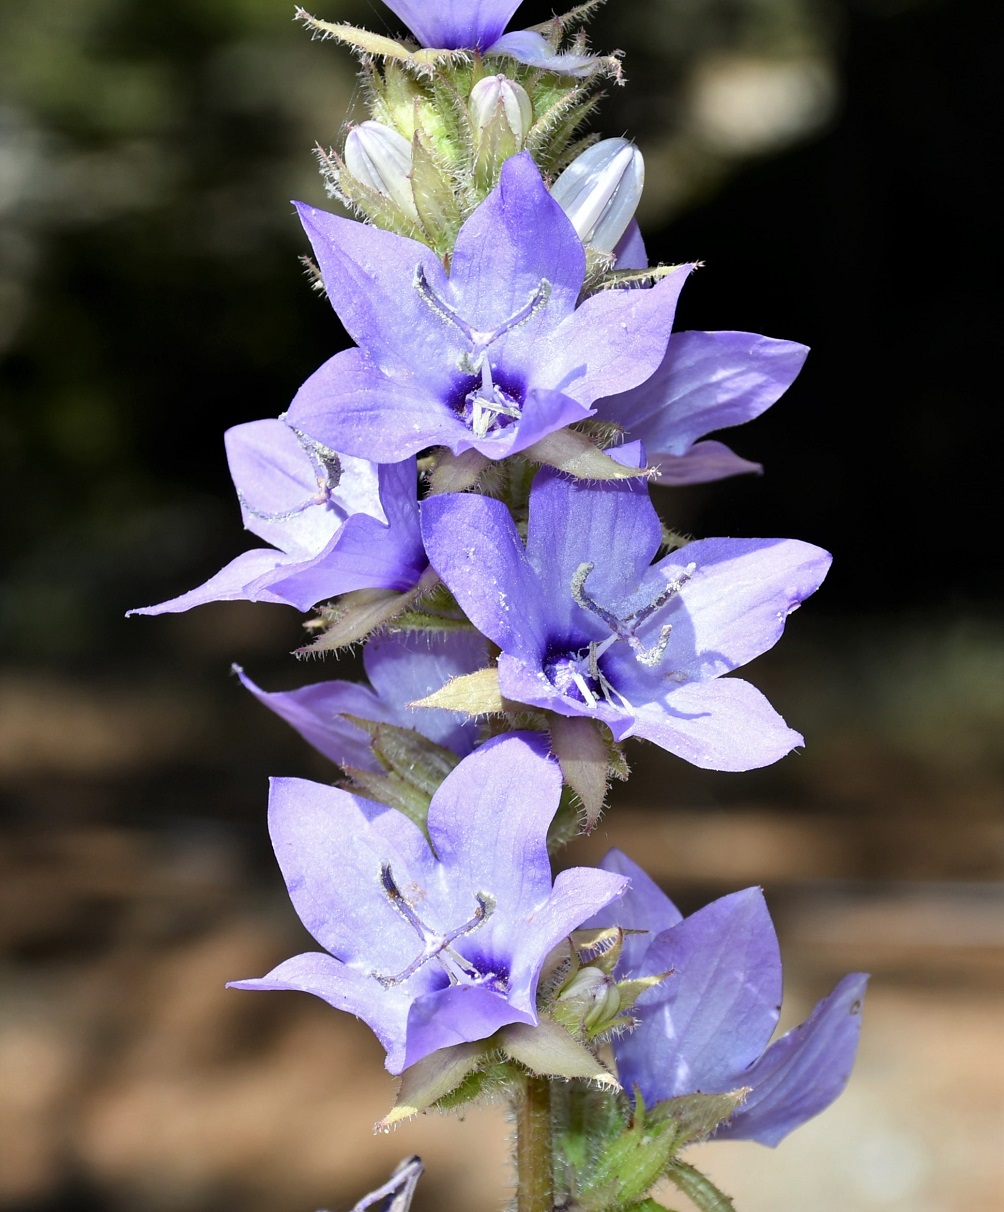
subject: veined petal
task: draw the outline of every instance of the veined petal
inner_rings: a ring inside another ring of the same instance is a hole
[[[694,444],[682,455],[654,453],[650,454],[650,462],[659,468],[657,483],[669,486],[710,482],[738,474],[763,473],[762,465],[742,458],[724,444],[714,440],[705,440]]]
[[[304,445],[290,426],[277,419],[262,419],[233,427],[224,434],[228,463],[241,506],[242,518],[247,529],[283,552],[301,559],[311,557],[324,548],[339,528],[345,516],[332,499],[319,473],[324,470],[310,459]],[[370,491],[363,503],[378,504],[375,465],[353,460],[357,480],[360,473],[368,479]]]
[[[715,430],[735,426],[755,418],[778,400],[796,378],[809,351],[804,345],[743,332],[711,332],[689,331],[672,334],[662,363],[651,377],[629,392],[603,400],[598,407],[599,415],[621,423],[632,437],[641,439],[652,454],[684,455],[695,440]]]
[[[650,376],[663,361],[673,324],[678,297],[693,265],[680,265],[652,287],[603,290],[587,298],[548,340],[550,356],[539,362],[530,386],[549,387],[566,393],[588,406],[610,394],[612,386],[619,392],[633,388]]]
[[[511,974],[510,994],[517,1005],[532,1009],[535,1002],[537,982],[543,962],[552,949],[564,938],[584,924],[591,916],[621,897],[628,886],[627,878],[613,872],[589,868],[571,868],[557,875],[549,901],[531,916],[521,936]]]
[[[286,574],[287,569],[296,566],[296,560],[271,548],[250,550],[237,557],[202,585],[177,597],[156,605],[127,611],[128,615],[152,615],[181,612],[208,602],[240,600],[263,601],[293,605],[287,598],[271,590],[271,584],[278,570],[280,577]]]
[[[803,737],[789,727],[760,691],[744,680],[728,677],[708,681],[683,684],[671,690],[659,701],[645,703],[634,711],[634,732],[698,767],[724,771],[745,771],[770,765],[804,742]],[[625,677],[618,682],[630,699],[633,687]]]
[[[603,61],[602,57],[586,53],[566,52],[556,52],[551,45],[540,33],[530,30],[521,30],[508,33],[497,39],[489,48],[486,53],[493,56],[503,55],[512,58],[521,63],[539,70],[579,77],[592,75]]]
[[[661,528],[644,481],[603,482],[575,481],[546,468],[534,477],[525,555],[539,578],[548,609],[548,618],[555,633],[563,629],[586,638],[604,638],[608,633],[606,625],[574,603],[572,583],[584,561],[595,565],[586,580],[586,590],[603,605],[615,609],[634,599],[662,539]]]
[[[760,889],[753,888],[721,898],[657,936],[645,953],[641,976],[675,970],[673,975],[641,996],[635,1006],[639,1024],[633,1032],[614,1041],[619,1076],[626,1090],[637,1084],[648,1106],[676,1095],[698,1092],[724,1092],[742,1083],[733,1079],[759,1057],[777,1022],[781,998],[781,967],[776,935]]]
[[[413,881],[424,888],[435,880],[435,862],[420,831],[404,814],[336,789],[298,779],[272,779],[269,802],[269,829],[274,849],[294,907],[307,929],[327,950],[346,962],[357,960],[372,972],[395,974],[405,969],[420,949],[419,938],[381,890],[381,868],[389,862],[400,887]],[[373,997],[379,996],[381,987],[373,980]]]
[[[625,935],[616,973],[618,977],[632,977],[641,972],[644,954],[657,935],[681,922],[684,918],[675,905],[647,873],[619,849],[613,848],[601,861],[601,869],[629,878],[629,886],[621,898],[605,908],[584,924],[588,928],[618,926],[627,931],[642,931]]]
[[[428,498],[421,505],[422,531],[429,559],[475,626],[505,651],[514,653],[532,662],[540,658],[547,640],[540,585],[526,557],[523,545],[507,507],[502,502],[474,494],[445,494]]]
[[[388,6],[415,36],[423,47],[435,49],[487,49],[499,37],[522,0],[434,0],[384,0]]]
[[[541,174],[528,153],[522,153],[505,161],[498,185],[460,229],[451,262],[450,293],[460,314],[476,329],[494,331],[525,306],[546,282],[546,298],[539,304],[535,314],[520,323],[490,347],[489,359],[524,370],[534,342],[552,332],[574,309],[585,274],[585,251],[571,223],[544,185]]]
[[[417,381],[411,382],[385,375],[370,355],[360,348],[339,352],[321,366],[299,388],[288,410],[288,421],[317,440],[342,451],[390,464],[405,460],[430,444],[455,445],[471,433],[439,396]]]
[[[441,382],[444,367],[454,362],[464,346],[458,339],[460,334],[434,314],[416,286],[416,270],[421,269],[430,287],[442,299],[448,284],[441,262],[426,245],[365,223],[337,216],[301,203],[295,204],[317,259],[327,295],[350,337],[370,354],[381,370]]]
[[[505,996],[486,987],[455,985],[419,997],[413,1002],[408,1016],[407,1049],[401,1068],[412,1065],[435,1050],[488,1037],[501,1027],[514,1022],[536,1023],[536,1011],[524,1011],[513,1006]],[[400,1068],[392,1068],[389,1056],[387,1066],[391,1072],[400,1072]]]
[[[547,901],[551,892],[551,872],[546,840],[548,827],[557,809],[562,782],[558,764],[547,756],[547,739],[540,733],[510,733],[486,742],[447,776],[433,797],[428,816],[429,835],[436,853],[456,887],[484,891],[493,897],[497,907],[475,936],[479,950],[491,946],[498,958],[508,960],[519,943],[518,932]]]
[[[302,953],[282,963],[262,978],[233,981],[226,983],[228,988],[258,991],[279,991],[294,990],[313,994],[337,1009],[346,1011],[363,1020],[374,1032],[387,1052],[387,1068],[396,1074],[403,1067],[406,1027],[410,997],[401,990],[389,989],[379,998],[373,997],[374,979],[325,953]]]
[[[807,1020],[772,1044],[758,1061],[738,1075],[737,1084],[753,1086],[752,1092],[730,1121],[719,1128],[714,1139],[751,1139],[774,1147],[790,1132],[826,1108],[846,1086],[854,1063],[861,1027],[861,1005],[868,977],[856,972],[843,978],[828,997],[819,1002]]]
[[[485,667],[488,659],[484,637],[472,631],[443,633],[405,632],[374,637],[367,643],[362,655],[367,675],[389,713],[386,719],[402,726],[414,728],[423,735],[461,755],[469,753],[474,745],[476,730],[462,714],[436,709],[408,708],[406,704],[418,700],[439,689],[451,679]]]
[[[668,622],[674,627],[658,669],[673,682],[704,680],[734,670],[773,646],[782,634],[787,616],[819,587],[833,559],[824,549],[796,540],[714,538],[691,543],[661,560],[644,580],[641,596],[656,593],[659,586],[680,578],[694,565],[689,579],[663,610],[656,613],[639,632],[647,642]]]
[[[370,770],[380,770],[380,765],[372,756],[368,735],[341,715],[347,713],[369,719],[391,722],[391,712],[368,687],[345,681],[327,681],[284,692],[264,692],[237,666],[233,666],[242,683],[261,703],[287,722],[316,749],[335,763]]]

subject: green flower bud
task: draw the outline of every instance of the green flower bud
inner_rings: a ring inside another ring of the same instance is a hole
[[[614,1019],[621,1009],[621,998],[616,984],[612,978],[596,967],[586,965],[578,970],[558,996],[555,1011],[563,1020],[572,1017],[581,1024],[588,1036],[601,1031]]]

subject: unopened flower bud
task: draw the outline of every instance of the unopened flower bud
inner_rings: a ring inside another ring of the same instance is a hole
[[[578,970],[556,999],[568,1009],[572,1009],[587,1031],[592,1031],[610,1022],[621,1009],[621,1000],[616,983],[597,967],[585,966]]]
[[[502,124],[515,143],[515,151],[520,149],[532,122],[532,105],[529,95],[521,85],[505,76],[500,74],[482,79],[471,90],[469,101],[470,115],[480,137],[484,138],[485,128]]]
[[[598,142],[579,155],[554,182],[551,193],[570,219],[584,244],[600,252],[612,252],[634,216],[644,185],[644,160],[636,146],[625,138],[612,138]]]
[[[412,148],[407,139],[394,129],[372,120],[367,120],[350,129],[345,142],[344,159],[346,168],[354,177],[374,191],[389,198],[410,215],[418,217],[411,186]]]

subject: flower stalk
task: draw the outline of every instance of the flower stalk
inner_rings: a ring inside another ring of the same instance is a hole
[[[528,1075],[516,1111],[516,1124],[517,1212],[551,1212],[554,1206],[552,1125],[551,1108],[551,1082],[545,1077]]]

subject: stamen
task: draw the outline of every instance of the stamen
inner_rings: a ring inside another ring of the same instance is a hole
[[[236,495],[241,506],[250,516],[266,521],[285,521],[298,516],[314,506],[327,504],[341,479],[342,469],[339,456],[336,452],[297,429],[289,426],[296,437],[313,468],[318,489],[316,494],[288,510],[273,512],[262,511],[253,506],[238,488]]]
[[[391,904],[416,932],[424,944],[422,952],[401,972],[392,976],[372,972],[373,977],[385,988],[398,984],[412,976],[431,959],[435,958],[440,962],[454,985],[463,981],[477,982],[483,979],[483,974],[451,945],[457,938],[471,934],[481,926],[494,912],[496,902],[492,894],[480,891],[475,894],[476,908],[472,917],[460,926],[441,936],[424,923],[397,886],[389,862],[381,865],[380,881]]]

